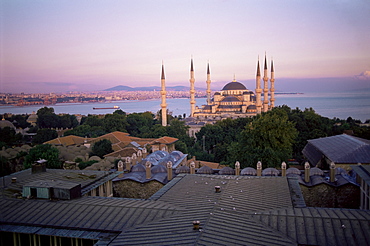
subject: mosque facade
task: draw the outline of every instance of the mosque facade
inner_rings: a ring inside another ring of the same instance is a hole
[[[221,90],[214,93],[212,99],[211,88],[211,77],[209,63],[207,66],[207,78],[206,82],[207,86],[207,99],[206,104],[199,107],[195,105],[195,84],[193,60],[191,58],[190,73],[190,117],[185,119],[186,123],[190,128],[189,133],[190,136],[194,136],[197,131],[205,124],[228,118],[232,118],[251,117],[270,110],[274,107],[275,99],[275,89],[274,85],[275,81],[273,60],[271,61],[270,74],[270,79],[268,76],[268,68],[266,55],[265,54],[263,73],[263,77],[261,77],[260,64],[259,60],[257,61],[256,84],[255,91],[247,89],[244,84],[235,80],[226,84]],[[166,94],[164,68],[162,63],[161,87],[161,93],[162,123],[163,127],[167,125],[165,114],[166,112]]]

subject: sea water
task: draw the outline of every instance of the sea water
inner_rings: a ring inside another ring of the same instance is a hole
[[[306,108],[313,108],[315,112],[325,117],[332,118],[346,119],[349,117],[363,121],[370,119],[370,98],[367,92],[346,92],[344,93],[315,93],[293,94],[279,94],[275,95],[275,106],[286,105],[293,109],[299,107],[302,111]],[[127,113],[142,112],[149,111],[155,114],[160,110],[160,99],[148,100],[138,101],[134,100],[97,103],[64,103],[46,106],[54,108],[55,113],[82,114],[82,115],[95,114],[102,114],[113,113],[116,109],[104,109],[94,110],[93,107],[102,108],[117,106]],[[186,98],[180,98],[178,99],[167,99],[168,109],[174,116],[186,114],[187,117],[190,113],[190,100]],[[45,106],[43,105],[34,105],[21,107],[15,106],[0,106],[0,114],[6,113],[21,114],[29,114]],[[206,98],[196,98],[196,106],[200,106],[206,103]]]

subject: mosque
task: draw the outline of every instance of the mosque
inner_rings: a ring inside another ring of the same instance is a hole
[[[274,94],[275,90],[274,85],[275,79],[273,61],[271,61],[270,80],[270,89],[268,85],[269,80],[268,76],[267,59],[265,54],[264,64],[263,83],[263,89],[261,83],[261,76],[259,60],[257,62],[256,85],[255,92],[246,88],[242,83],[235,80],[226,84],[221,90],[214,93],[213,98],[211,98],[211,80],[209,64],[207,64],[207,81],[206,79],[207,88],[206,92],[207,96],[207,104],[200,107],[195,105],[195,81],[194,74],[193,59],[191,59],[190,74],[190,106],[191,110],[190,117],[185,119],[186,123],[190,128],[189,133],[190,136],[195,136],[195,133],[199,131],[201,127],[208,123],[212,124],[217,121],[228,118],[232,118],[251,117],[261,113],[271,110],[274,106],[275,99]],[[162,126],[167,126],[166,108],[167,110],[164,67],[162,63],[161,89]]]

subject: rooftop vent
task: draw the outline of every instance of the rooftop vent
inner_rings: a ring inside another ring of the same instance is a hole
[[[32,174],[44,172],[46,172],[46,166],[47,160],[43,159],[41,159],[37,161],[33,164],[32,165]]]

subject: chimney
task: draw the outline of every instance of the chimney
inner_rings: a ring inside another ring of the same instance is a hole
[[[142,160],[142,151],[140,150],[138,150],[137,155],[137,161],[140,163]]]
[[[195,174],[195,163],[192,161],[190,164],[190,174]]]
[[[125,160],[125,165],[126,163],[125,167],[126,165],[126,171],[127,169],[129,173],[131,169],[131,158],[130,157],[126,157]]]
[[[257,167],[257,176],[262,176],[262,163],[259,161],[258,160]]]
[[[122,173],[120,173],[118,177],[121,178],[123,177],[123,167],[124,165],[122,161],[123,160],[120,160],[117,165],[119,173],[120,172],[122,172]]]
[[[305,164],[305,169],[304,176],[305,174],[305,179],[304,179],[306,183],[310,182],[310,165],[307,161]]]
[[[281,176],[284,177],[286,176],[286,163],[284,162],[282,162],[281,167],[282,173],[281,171]]]
[[[173,165],[171,161],[168,161],[167,164],[167,175],[168,181],[172,180],[172,168],[173,170],[172,165]]]
[[[200,228],[200,221],[193,221],[193,230],[199,230]]]
[[[32,174],[44,172],[46,172],[46,166],[47,160],[43,159],[41,159],[37,161],[33,164],[32,165]]]
[[[145,164],[146,174],[146,179],[150,179],[151,177],[151,164],[148,160]]]
[[[218,186],[213,187],[215,188],[215,193],[220,193],[221,192],[221,188],[222,187]]]
[[[240,164],[237,160],[236,162],[235,165],[235,175],[239,175],[238,176],[240,175]]]
[[[332,162],[330,164],[330,182],[335,182],[335,164],[336,163]]]
[[[137,163],[137,157],[136,153],[133,153],[131,158],[132,164],[132,165],[136,165]]]
[[[143,158],[146,158],[147,154],[147,150],[145,145],[142,150]]]

